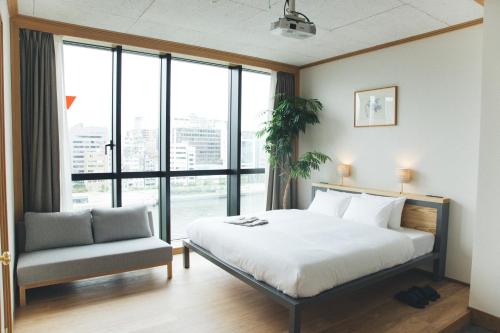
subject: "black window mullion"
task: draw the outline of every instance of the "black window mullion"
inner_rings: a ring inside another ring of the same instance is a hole
[[[238,215],[240,212],[240,179],[241,143],[241,89],[242,67],[240,66],[229,67],[230,92],[229,97],[229,148],[228,165],[230,172],[228,176],[228,184],[227,188],[228,194],[228,208],[227,212],[229,216]]]
[[[122,189],[121,166],[121,93],[122,55],[122,46],[118,46],[113,49],[113,120],[112,124],[113,128],[113,145],[114,143],[113,155],[112,172],[117,176],[113,181],[113,207],[122,207]]]
[[[77,174],[72,174],[72,181],[78,181],[97,180],[111,180],[116,179],[116,175],[112,173],[75,173]]]
[[[211,176],[226,175],[235,174],[236,172],[229,169],[215,169],[211,170],[180,170],[172,171],[168,172],[169,177],[188,177],[195,176],[193,177],[200,176]]]
[[[265,168],[253,168],[251,169],[241,169],[239,173],[242,174],[261,174],[265,173]]]
[[[160,238],[170,243],[171,241],[171,229],[170,198],[170,92],[171,54],[160,55],[161,63],[161,87],[160,96],[161,100],[160,119],[160,170],[164,176],[160,178],[160,205]]]

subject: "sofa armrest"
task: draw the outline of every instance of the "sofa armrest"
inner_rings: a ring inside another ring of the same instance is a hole
[[[150,229],[152,236],[155,236],[154,223],[153,216],[152,212],[148,210],[148,220]]]

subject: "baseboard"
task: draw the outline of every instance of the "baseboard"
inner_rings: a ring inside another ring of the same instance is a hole
[[[497,333],[500,332],[500,318],[484,312],[473,308],[469,308],[471,309],[472,317],[471,319],[473,324],[487,329]]]
[[[453,282],[461,284],[465,286],[470,287],[470,283],[461,281],[453,278],[445,277],[445,279],[446,279]]]
[[[447,277],[446,276],[443,278],[449,281],[457,283],[465,286],[470,287],[470,283],[464,282],[453,278]],[[426,269],[420,268],[422,267],[418,267],[414,269],[414,270],[425,273],[426,274],[430,276],[428,277],[432,277],[433,273],[433,272]]]

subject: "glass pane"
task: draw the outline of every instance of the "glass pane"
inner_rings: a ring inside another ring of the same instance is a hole
[[[64,79],[69,130],[71,144],[72,166],[72,173],[99,173],[111,171],[111,154],[105,154],[105,146],[112,138],[112,52],[107,50],[69,45],[64,45]]]
[[[159,171],[159,141],[161,66],[159,57],[123,52],[122,57],[122,102],[121,106],[122,114],[122,171]]]
[[[265,139],[256,137],[256,132],[262,129],[263,125],[267,118],[266,111],[270,109],[271,76],[267,74],[243,71],[242,76],[242,94],[241,107],[242,111],[241,119],[242,128],[241,137],[241,168],[265,168],[267,163],[267,158],[263,148]]]
[[[90,209],[98,207],[112,207],[112,180],[90,180],[88,181],[72,181],[72,190],[73,210],[77,210]]]
[[[196,177],[177,177],[171,178],[171,236],[172,240],[186,238],[186,226],[191,222],[200,217],[223,216],[227,215],[227,176],[200,176]]]
[[[240,184],[241,188],[240,195],[240,215],[250,214],[262,212],[266,210],[266,194],[265,190],[266,186],[265,184],[266,178],[265,174],[251,174],[247,175],[241,175],[241,180]]]
[[[223,169],[227,167],[228,107],[229,81],[229,72],[227,68],[213,66],[183,61],[172,60],[171,72],[171,142],[170,165],[171,170]]]
[[[149,209],[153,214],[154,226],[154,235],[159,238],[160,233],[159,224],[160,219],[159,212],[159,182],[157,178],[141,178],[137,179],[122,179],[122,206],[128,206],[147,205]]]

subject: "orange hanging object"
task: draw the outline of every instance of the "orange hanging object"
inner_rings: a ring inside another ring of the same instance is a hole
[[[66,109],[69,110],[74,101],[75,101],[76,97],[77,96],[66,96]]]

